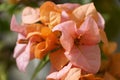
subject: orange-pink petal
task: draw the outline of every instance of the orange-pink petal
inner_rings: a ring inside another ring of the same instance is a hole
[[[60,49],[58,50],[53,52],[49,54],[51,64],[58,70],[62,69],[66,64],[67,64],[68,60],[64,54],[64,49]]]
[[[78,30],[78,35],[80,35],[80,44],[90,45],[94,45],[100,42],[100,38],[99,29],[95,21],[92,17],[89,16],[83,23]]]
[[[66,75],[64,80],[79,80],[81,76],[81,69],[79,68],[74,68],[74,67],[70,69],[67,75],[67,77]]]
[[[64,49],[68,51],[71,50],[71,49],[74,44],[74,39],[76,36],[76,32],[74,32],[78,29],[76,29],[76,25],[74,21],[67,21],[65,22],[64,22],[60,24],[59,24],[53,28],[53,31],[61,31],[62,35],[60,39],[62,45]]]
[[[64,77],[68,72],[72,66],[72,64],[70,62],[68,65],[64,67],[59,71],[53,72],[48,75],[46,79],[49,80],[59,80],[63,78],[64,78]]]

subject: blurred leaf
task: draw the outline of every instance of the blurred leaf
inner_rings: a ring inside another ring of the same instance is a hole
[[[31,80],[35,80],[34,79],[40,71],[49,61],[49,56],[48,55],[46,56],[40,61],[33,74]]]
[[[4,63],[0,63],[0,80],[7,80],[7,78],[6,67]]]
[[[108,39],[109,40],[114,40],[118,35],[120,29],[119,25],[120,27],[120,21],[119,23],[120,19],[120,14],[119,16],[120,12],[120,6],[118,5],[117,4],[115,0],[93,0],[97,10],[102,14],[103,14],[103,16],[104,16],[106,22],[105,27],[105,32],[107,33]],[[106,15],[105,16],[104,14],[108,14]]]
[[[1,40],[0,43],[0,52],[4,46],[4,44]]]
[[[7,3],[2,3],[0,6],[0,11],[6,11],[10,9],[10,8],[14,6],[15,5],[11,5]]]
[[[89,3],[93,0],[70,0],[70,2],[78,3],[82,4]]]
[[[71,3],[69,2],[73,3],[77,3],[82,4],[89,3],[93,0],[56,0],[58,1],[52,0],[53,1],[57,3]]]
[[[0,19],[0,32],[9,31],[9,23],[10,25],[9,21]]]
[[[110,18],[110,15],[107,13],[103,13],[102,15],[104,18],[106,22],[108,22]]]
[[[16,12],[21,10],[23,6],[22,5],[22,4],[17,3],[19,4],[11,4],[4,2],[6,3],[2,3],[0,6],[0,12],[4,13],[5,11],[7,14],[11,14],[8,16],[10,16]]]

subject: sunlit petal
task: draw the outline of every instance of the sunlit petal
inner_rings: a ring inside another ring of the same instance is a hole
[[[66,75],[68,71],[69,71],[72,66],[72,64],[70,62],[68,65],[63,68],[59,71],[54,72],[50,74],[47,76],[47,80],[53,79],[54,80],[58,80],[64,77],[64,75]]]
[[[39,21],[40,19],[40,13],[39,9],[35,9],[31,7],[27,7],[23,10],[22,15],[22,22],[26,24],[31,24]]]

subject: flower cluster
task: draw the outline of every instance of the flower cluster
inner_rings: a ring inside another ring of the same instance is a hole
[[[86,4],[84,5],[68,3],[62,4],[54,4],[53,2],[47,1],[40,6],[40,8],[37,8],[27,7],[23,10],[22,15],[22,23],[19,25],[16,20],[15,16],[12,17],[11,24],[11,30],[17,32],[18,34],[18,38],[16,46],[14,52],[14,58],[16,58],[17,65],[20,71],[25,71],[26,68],[30,60],[32,60],[36,58],[42,60],[47,54],[49,57],[51,65],[51,69],[50,73],[46,78],[47,80],[51,79],[56,80],[78,80],[80,79],[82,74],[95,73],[99,70],[101,58],[100,55],[100,51],[98,43],[102,40],[103,42],[107,43],[106,37],[104,31],[104,20],[100,13],[98,12],[97,11],[93,3]]]

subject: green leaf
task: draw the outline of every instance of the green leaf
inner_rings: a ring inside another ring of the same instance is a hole
[[[35,80],[34,79],[40,71],[49,61],[49,56],[47,54],[39,63],[34,72],[32,76],[31,80]]]

